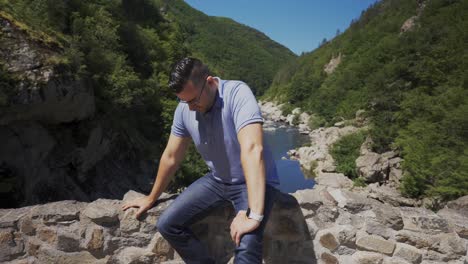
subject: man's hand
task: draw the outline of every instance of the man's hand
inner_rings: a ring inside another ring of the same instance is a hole
[[[122,209],[125,211],[127,209],[132,207],[136,207],[140,209],[136,212],[136,217],[138,220],[140,216],[149,209],[151,208],[154,203],[148,196],[144,196],[144,197],[139,198],[126,203],[122,205]]]
[[[230,232],[232,240],[235,242],[237,247],[239,246],[241,237],[243,234],[248,233],[254,230],[259,226],[260,226],[260,222],[256,220],[248,218],[247,218],[245,210],[240,210],[237,215],[233,220],[230,227]]]

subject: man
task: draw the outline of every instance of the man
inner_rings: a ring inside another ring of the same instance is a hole
[[[150,195],[123,205],[123,210],[132,207],[139,207],[137,218],[152,206],[167,186],[182,160],[191,138],[211,171],[197,180],[181,193],[157,221],[157,229],[187,263],[214,263],[205,246],[197,239],[189,228],[205,212],[227,201],[232,202],[236,215],[230,226],[231,237],[236,244],[235,263],[262,263],[262,238],[265,225],[272,207],[279,183],[275,164],[271,153],[263,143],[262,124],[263,120],[256,99],[248,86],[240,81],[227,81],[211,75],[207,66],[197,59],[191,58],[184,58],[175,65],[171,73],[169,87],[174,90],[179,100],[175,113],[170,137],[166,148],[161,158],[156,180]]]

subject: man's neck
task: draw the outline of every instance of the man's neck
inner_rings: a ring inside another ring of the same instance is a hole
[[[218,96],[219,88],[219,80],[216,78],[214,78],[214,83],[216,83],[212,86],[209,86],[210,92],[211,93],[213,94],[211,101],[211,105],[207,111],[205,112],[208,113],[211,111],[215,104]]]

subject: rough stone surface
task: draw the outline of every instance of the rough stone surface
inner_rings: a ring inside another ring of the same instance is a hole
[[[333,251],[339,246],[339,243],[338,243],[336,238],[330,233],[326,233],[320,237],[320,241],[321,245],[330,250]]]
[[[358,264],[379,264],[383,263],[383,258],[385,257],[381,254],[376,253],[372,252],[363,251],[359,251],[355,253],[352,256],[353,261]]]
[[[317,177],[316,176],[315,181],[319,183],[320,185],[325,186],[336,188],[349,188],[353,185],[352,181],[341,173],[322,173]]]
[[[404,225],[404,229],[416,231],[420,231],[430,233],[450,232],[450,228],[447,220],[439,216],[433,212],[427,209],[422,208],[406,207],[401,207],[400,210],[403,220]]]
[[[394,255],[392,256],[401,258],[409,262],[410,263],[420,263],[422,259],[422,252],[418,249],[412,246],[405,244],[401,243],[397,243]]]
[[[359,238],[356,242],[357,246],[362,249],[365,250],[372,251],[385,254],[390,256],[393,252],[395,248],[395,243],[391,241],[386,240],[381,237],[373,235],[368,235],[370,236],[366,236]]]
[[[321,256],[321,260],[326,264],[339,264],[339,262],[337,258],[333,255],[329,253],[324,252]]]
[[[83,215],[89,218],[93,221],[98,224],[104,224],[108,223],[111,224],[118,222],[118,215],[119,213],[115,205],[118,205],[119,203],[115,201],[104,199],[98,199],[87,206],[83,211]]]

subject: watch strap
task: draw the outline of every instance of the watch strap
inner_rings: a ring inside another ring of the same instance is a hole
[[[248,208],[246,214],[247,217],[251,219],[253,219],[260,222],[263,220],[264,216],[256,213],[252,212],[250,208]]]

